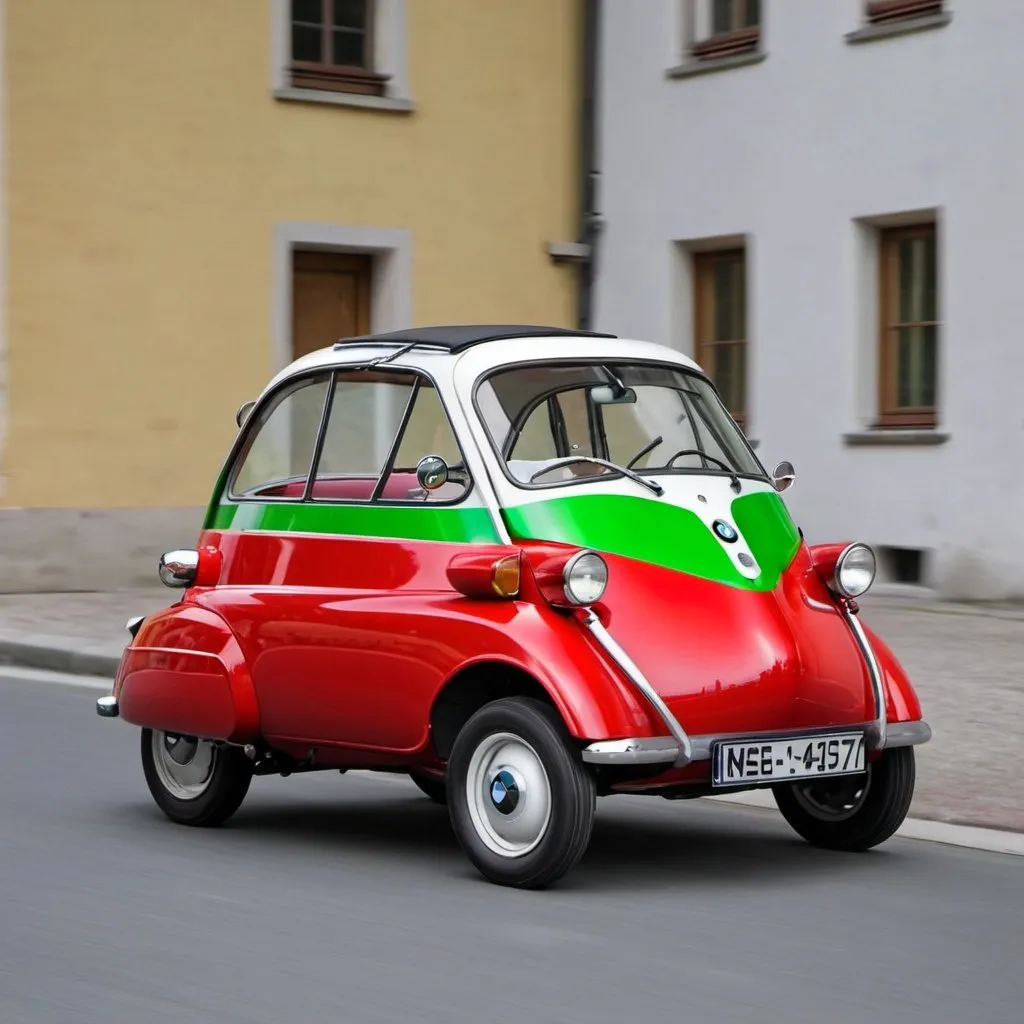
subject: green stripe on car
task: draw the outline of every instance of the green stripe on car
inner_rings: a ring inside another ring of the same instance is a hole
[[[224,502],[217,507],[207,522],[207,529],[232,531],[295,532],[462,543],[499,543],[490,512],[482,507],[363,505],[340,505],[313,503],[294,503]]]
[[[697,514],[679,505],[626,495],[577,495],[526,504],[503,511],[512,538],[562,542],[639,560],[741,588],[764,591],[773,589],[799,549],[800,536],[782,500],[773,492],[762,491],[738,497],[731,504],[731,516],[762,571],[754,580],[744,577],[733,564],[723,546]]]

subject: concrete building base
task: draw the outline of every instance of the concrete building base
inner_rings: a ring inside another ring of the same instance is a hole
[[[193,546],[206,509],[188,506],[184,508],[0,508],[0,593],[107,591],[156,584],[159,555],[172,548]]]

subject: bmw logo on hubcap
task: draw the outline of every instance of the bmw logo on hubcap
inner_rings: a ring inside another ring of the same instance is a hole
[[[500,770],[491,782],[490,794],[495,807],[501,814],[507,815],[512,813],[518,805],[521,795],[517,782],[511,773],[506,770]]]
[[[735,542],[738,538],[738,533],[735,528],[723,520],[717,518],[712,525],[712,527],[717,536],[724,541],[730,543]]]

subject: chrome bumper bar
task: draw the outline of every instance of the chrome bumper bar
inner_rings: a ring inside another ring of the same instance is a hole
[[[596,614],[588,607],[582,621],[597,641],[633,684],[655,708],[667,727],[673,740],[670,757],[656,756],[654,760],[673,760],[677,766],[684,766],[692,760],[691,742],[686,732],[661,697],[628,655],[605,628]],[[643,751],[627,751],[626,763],[647,763],[652,759],[637,760]],[[629,740],[617,742],[650,744],[650,740]],[[671,749],[665,746],[658,748],[663,754]],[[610,756],[616,757],[616,751],[607,751]],[[646,754],[655,752],[646,748]]]
[[[649,738],[632,738],[596,741],[583,748],[582,757],[585,762],[596,764],[621,765],[637,765],[676,762],[681,750],[671,737]],[[766,739],[816,734],[816,730],[779,730],[755,733],[729,733],[694,736],[689,738],[689,754],[687,762],[710,760],[712,744],[721,741],[741,740],[746,737]],[[928,742],[932,735],[931,727],[924,720],[888,724],[886,748],[917,745]],[[869,732],[874,723],[863,723],[852,727]]]
[[[874,699],[876,719],[870,731],[874,749],[884,749],[887,745],[887,721],[885,693],[882,672],[865,630],[856,613],[844,604],[841,608],[841,613],[852,632],[863,657],[869,676]]]

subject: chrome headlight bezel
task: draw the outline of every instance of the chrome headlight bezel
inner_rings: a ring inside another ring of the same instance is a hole
[[[862,542],[854,542],[847,546],[837,558],[832,576],[831,586],[834,592],[847,599],[857,599],[866,594],[874,583],[877,575],[877,561],[873,548]],[[871,573],[863,586],[863,577],[857,582],[850,577],[852,573],[862,574],[866,572]],[[867,564],[854,564],[859,559],[869,562],[869,568]]]
[[[608,579],[608,567],[606,561],[595,551],[586,549],[577,553],[566,562],[562,572],[563,588],[566,600],[573,606],[584,607],[598,602],[606,590]],[[597,593],[580,593],[581,575],[585,577],[589,585],[593,586],[592,576],[603,574],[603,580]],[[587,565],[594,565],[594,569],[588,572]]]

